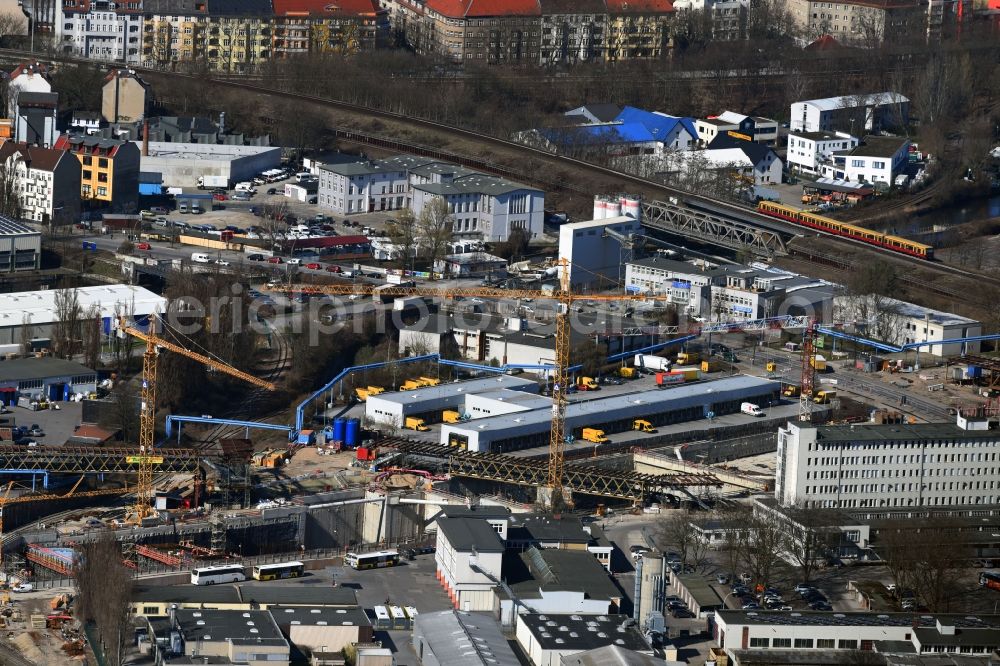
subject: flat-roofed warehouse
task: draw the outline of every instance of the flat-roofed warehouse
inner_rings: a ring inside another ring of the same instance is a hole
[[[642,418],[657,426],[679,423],[740,412],[742,402],[751,402],[762,407],[769,406],[779,399],[780,385],[774,381],[748,376],[735,376],[717,380],[682,385],[666,389],[655,389],[605,398],[569,403],[566,413],[566,431],[579,439],[583,427],[603,429],[607,434],[631,430],[633,419]],[[497,453],[547,445],[551,427],[551,408],[544,408],[473,420],[463,423],[442,425],[441,444],[456,446],[472,451]]]
[[[41,233],[22,223],[0,215],[0,273],[33,270],[40,268]]]
[[[31,340],[42,342],[51,338],[52,326],[60,319],[57,296],[71,290],[38,290],[0,294],[0,353],[18,352],[21,341],[22,332],[28,331]],[[81,312],[86,313],[93,305],[100,309],[103,333],[110,334],[114,317],[118,314],[129,313],[135,321],[141,322],[153,312],[165,312],[167,300],[144,288],[130,285],[119,284],[76,288],[75,295]],[[48,344],[39,344],[35,346],[44,347]]]
[[[429,423],[440,421],[443,410],[456,410],[464,413],[467,396],[490,393],[503,389],[536,394],[539,390],[538,382],[509,375],[500,376],[450,383],[408,391],[391,392],[368,397],[366,401],[366,417],[378,424],[392,424],[398,427],[402,426],[405,418],[409,416],[421,416]]]

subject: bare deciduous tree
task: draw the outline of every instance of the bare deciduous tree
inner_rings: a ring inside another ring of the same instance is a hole
[[[835,540],[835,533],[830,530],[831,521],[827,519],[827,513],[822,509],[801,506],[788,509],[786,515],[789,520],[786,524],[788,529],[786,545],[788,552],[799,569],[802,582],[809,583],[815,571],[827,556]]]
[[[417,249],[417,233],[415,215],[408,209],[402,209],[395,218],[387,223],[386,232],[391,242],[398,250],[398,257],[394,257],[397,261],[400,268],[406,269],[407,265],[412,272],[414,268],[414,262]]]
[[[57,356],[68,359],[78,353],[81,339],[80,330],[82,311],[79,301],[79,295],[77,289],[64,289],[56,291],[54,301],[56,320],[52,328],[52,343],[53,353]]]
[[[655,539],[659,547],[664,551],[672,550],[677,553],[683,567],[698,567],[704,564],[707,548],[707,544],[692,524],[692,516],[689,512],[680,510],[667,513],[665,517],[659,521],[656,527]]]
[[[771,513],[757,510],[753,512],[748,518],[746,531],[747,535],[744,556],[746,566],[755,583],[764,587],[769,586],[774,569],[781,558],[781,554],[787,549],[787,541],[786,530],[779,518]]]
[[[132,637],[128,627],[131,621],[130,606],[133,583],[131,572],[123,564],[120,546],[111,533],[107,532],[94,541],[82,544],[80,555],[75,574],[77,593],[75,611],[81,622],[94,622],[106,662],[115,666],[122,666],[125,662],[127,646]]]
[[[99,306],[95,304],[86,310],[83,316],[81,324],[82,352],[84,356],[84,364],[93,369],[99,368],[101,358],[102,326],[102,314]]]
[[[431,274],[433,278],[434,264],[446,254],[447,246],[452,237],[454,220],[449,212],[447,203],[443,197],[433,197],[424,207],[417,219],[416,226],[420,244],[423,248],[431,266]]]
[[[22,318],[22,322],[20,330],[20,352],[22,356],[28,356],[32,351],[31,341],[35,333],[35,328],[31,321],[31,314],[25,313]]]

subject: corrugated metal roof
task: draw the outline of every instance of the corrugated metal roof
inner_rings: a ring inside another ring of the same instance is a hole
[[[440,666],[521,666],[521,661],[517,658],[493,617],[488,613],[474,613],[449,610],[440,612],[420,613],[415,620],[414,637],[423,641]]]

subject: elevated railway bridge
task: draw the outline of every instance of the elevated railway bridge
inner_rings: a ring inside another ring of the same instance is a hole
[[[445,462],[449,475],[540,488],[546,485],[548,467],[546,460],[533,460],[497,454],[468,452],[452,447],[395,439],[381,442],[379,447],[393,449],[405,456],[434,459]],[[719,487],[724,485],[715,475],[706,473],[676,474],[646,474],[611,470],[580,464],[565,465],[563,485],[574,493],[621,499],[639,503],[649,496],[666,491],[680,492],[689,495],[691,487]]]

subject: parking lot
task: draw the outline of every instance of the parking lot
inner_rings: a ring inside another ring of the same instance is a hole
[[[62,445],[74,432],[75,427],[79,424],[82,414],[82,404],[75,402],[60,402],[52,404],[58,405],[59,409],[47,409],[35,411],[20,407],[10,407],[6,417],[12,417],[16,426],[28,428],[33,425],[38,425],[45,434],[39,435],[29,435],[28,438],[43,446]]]
[[[422,554],[411,561],[403,560],[397,567],[359,571],[346,567],[330,567],[303,578],[299,584],[313,584],[330,585],[335,578],[338,584],[356,590],[360,606],[370,612],[375,606],[389,604],[400,606],[412,606],[420,613],[434,612],[452,608],[449,599],[435,577],[434,554]],[[411,631],[394,630],[390,631],[376,631],[375,639],[396,652],[396,666],[416,666],[419,662],[412,646]]]

